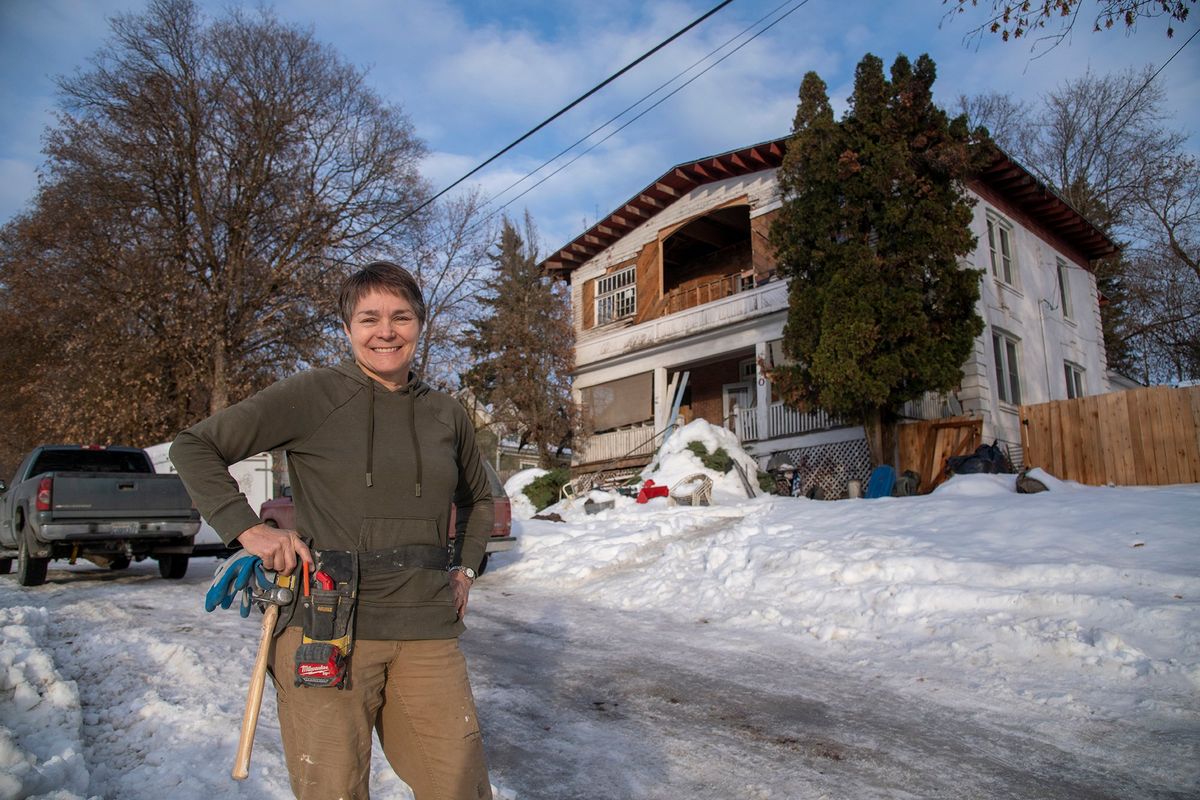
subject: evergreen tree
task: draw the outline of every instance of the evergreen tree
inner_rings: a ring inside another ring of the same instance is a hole
[[[493,419],[502,434],[515,436],[521,446],[531,443],[536,447],[543,467],[553,467],[553,455],[569,445],[579,420],[570,391],[574,338],[568,299],[563,288],[552,283],[537,267],[536,232],[527,214],[523,234],[509,220],[504,218],[496,250],[488,256],[495,267],[481,302],[485,313],[473,320],[467,338],[472,366],[463,377],[463,383],[471,388],[481,401],[491,406]]]
[[[976,151],[963,116],[952,120],[932,102],[935,62],[922,55],[914,65],[900,55],[886,79],[881,59],[869,54],[858,65],[850,110],[835,122],[823,81],[814,72],[804,76],[789,149],[778,174],[784,203],[771,232],[782,272],[789,281],[789,310],[783,349],[793,363],[775,368],[771,375],[784,399],[799,408],[816,407],[865,425],[874,463],[892,462],[895,410],[927,391],[950,391],[960,382],[962,367],[984,325],[977,312],[980,272],[961,267],[959,260],[974,249],[977,238],[970,232],[971,206],[963,185]]]

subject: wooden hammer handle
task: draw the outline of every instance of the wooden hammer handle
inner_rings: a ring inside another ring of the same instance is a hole
[[[270,647],[279,611],[278,605],[270,604],[265,610],[258,652],[250,680],[232,776],[235,780],[245,780],[248,776],[250,759],[264,690]]]

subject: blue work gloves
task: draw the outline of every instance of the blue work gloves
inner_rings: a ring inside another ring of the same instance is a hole
[[[275,581],[275,573],[263,569],[261,558],[243,550],[224,561],[218,568],[205,599],[205,608],[209,613],[219,606],[224,609],[230,608],[235,597],[241,594],[240,613],[242,617],[249,617],[252,600],[252,593],[256,588],[260,591],[271,589]]]

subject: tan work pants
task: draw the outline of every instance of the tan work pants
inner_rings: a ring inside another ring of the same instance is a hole
[[[385,755],[393,769],[413,790],[416,800],[492,800],[475,706],[465,664],[456,639],[407,641],[356,640],[350,663],[350,689],[298,687],[294,686],[294,654],[301,641],[301,628],[290,627],[274,641],[269,663],[277,692],[279,722],[292,788],[298,800],[368,800],[373,728],[377,732]]]

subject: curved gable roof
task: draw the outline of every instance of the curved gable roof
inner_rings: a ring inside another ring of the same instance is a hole
[[[674,166],[603,219],[544,260],[539,267],[548,274],[564,277],[698,186],[767,169],[776,169],[781,165],[790,137],[783,137]],[[995,157],[975,177],[997,191],[1091,260],[1115,254],[1121,249],[1115,242],[1048,186],[997,147]]]

